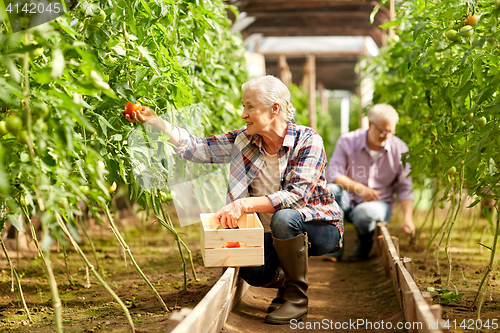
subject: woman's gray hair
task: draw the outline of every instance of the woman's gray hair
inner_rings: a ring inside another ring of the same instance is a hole
[[[254,89],[263,103],[271,108],[275,103],[279,104],[278,114],[287,122],[294,119],[295,109],[290,101],[291,95],[289,90],[283,82],[277,78],[271,75],[267,75],[251,79],[242,85],[243,94],[247,89]]]
[[[399,116],[396,110],[391,106],[387,104],[376,104],[369,109],[368,114],[368,120],[376,124],[382,119],[388,121],[392,123],[397,124],[399,120]]]

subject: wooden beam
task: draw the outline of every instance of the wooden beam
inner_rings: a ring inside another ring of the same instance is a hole
[[[283,55],[281,55],[278,60],[278,64],[279,76],[278,76],[283,83],[288,87],[292,84],[292,74],[286,60],[286,57]]]
[[[254,0],[250,1],[239,1],[234,4],[241,10],[248,13],[252,13],[258,11],[281,11],[317,9],[344,10],[357,11],[364,10],[368,10],[370,11],[377,5],[378,1],[348,0],[283,0],[279,1],[273,0]],[[389,9],[383,5],[378,12],[388,14]]]
[[[230,312],[239,301],[244,293],[250,287],[238,275],[239,269],[232,267],[227,269],[219,280],[196,306],[170,333],[216,333],[220,332]]]
[[[314,52],[304,51],[289,51],[287,52],[264,52],[260,53],[266,57],[266,61],[272,59],[279,58],[280,56],[284,56],[288,59],[293,58],[305,58],[309,55],[314,55],[318,61],[325,59],[325,60],[338,61],[339,59],[344,61],[348,60],[356,62],[364,56],[363,51],[355,52],[357,51],[318,51]]]
[[[390,5],[389,8],[389,19],[390,21],[394,21],[396,19],[395,4],[395,0],[389,0]],[[389,36],[391,39],[395,36],[394,27],[390,27],[389,30]]]
[[[325,88],[323,84],[324,83],[319,82],[318,85],[319,96],[321,105],[321,112],[323,115],[327,115],[328,113],[328,92]]]
[[[350,28],[344,28],[337,26],[323,27],[325,26],[309,27],[255,27],[251,26],[241,32],[244,39],[255,33],[260,33],[266,36],[371,36],[377,45],[381,47],[382,38],[383,33],[381,29],[365,28],[366,29]]]
[[[308,79],[307,83],[307,88],[309,96],[308,102],[309,118],[309,127],[315,129],[317,128],[316,109],[316,78],[315,55],[308,55],[306,62],[305,73],[304,78],[307,74]]]

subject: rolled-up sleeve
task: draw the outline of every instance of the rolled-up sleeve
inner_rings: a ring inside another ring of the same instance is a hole
[[[286,176],[288,180],[286,187],[279,191],[268,195],[267,196],[271,201],[275,209],[278,210],[286,208],[297,209],[303,208],[308,202],[315,189],[316,184],[320,183],[320,179],[323,171],[326,165],[326,158],[322,138],[317,134],[312,134],[307,137],[297,152],[290,152],[295,154],[291,161],[291,168]],[[324,175],[322,180],[324,183]]]
[[[174,150],[179,154],[181,158],[197,163],[229,163],[231,160],[231,154],[234,141],[240,130],[233,131],[226,134],[214,135],[204,138],[195,136],[189,133],[184,129],[178,127],[180,134],[180,145]]]
[[[393,186],[394,191],[398,194],[399,201],[406,200],[414,200],[413,192],[412,179],[409,175],[410,171],[410,164],[406,162],[406,166],[404,168],[402,162],[401,163],[400,168],[401,170],[398,175],[396,181]],[[408,150],[408,148],[405,144],[402,153],[406,153]]]
[[[346,175],[347,161],[348,142],[345,138],[341,136],[338,140],[333,154],[329,162],[328,167],[326,171],[326,178],[328,183],[332,183],[340,176]]]

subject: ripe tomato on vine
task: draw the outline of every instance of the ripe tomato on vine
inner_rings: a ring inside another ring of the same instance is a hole
[[[138,113],[142,111],[142,107],[140,103],[139,102],[135,103],[127,102],[122,113],[124,115],[128,115],[132,118],[133,112],[138,112]]]

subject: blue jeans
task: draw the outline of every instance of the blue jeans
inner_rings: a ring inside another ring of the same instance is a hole
[[[377,201],[363,202],[358,204],[353,208],[352,208],[349,194],[339,186],[333,183],[331,184],[327,184],[328,189],[335,195],[335,199],[344,213],[344,219],[348,222],[352,222],[356,230],[360,235],[372,233],[375,230],[376,222],[389,222],[392,214],[391,206],[387,203],[382,201]]]
[[[253,286],[261,286],[272,281],[276,274],[277,269],[281,264],[277,253],[273,245],[273,237],[280,239],[290,239],[306,232],[311,246],[308,251],[309,256],[319,256],[327,253],[337,245],[340,239],[340,232],[336,226],[324,221],[317,221],[305,222],[302,216],[297,210],[291,209],[283,209],[274,213],[271,222],[271,233],[264,233],[264,265],[255,267],[241,267],[239,272],[241,277],[248,283]]]

